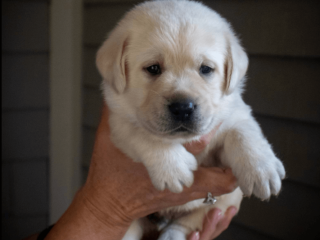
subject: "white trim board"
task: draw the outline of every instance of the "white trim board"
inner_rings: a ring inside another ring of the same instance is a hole
[[[68,207],[72,200],[81,183],[81,112],[81,94],[82,34],[82,18],[83,0],[51,0],[50,9],[50,163],[49,168],[50,178],[49,205],[49,223],[51,224],[57,221]]]

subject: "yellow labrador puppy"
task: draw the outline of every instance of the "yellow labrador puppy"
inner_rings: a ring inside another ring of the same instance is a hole
[[[248,65],[248,58],[227,21],[218,14],[200,3],[191,1],[153,1],[140,4],[125,15],[98,51],[96,63],[103,80],[102,88],[105,100],[110,110],[110,123],[114,144],[136,162],[143,162],[155,187],[160,190],[167,188],[171,191],[178,193],[193,184],[193,172],[199,165],[231,167],[240,187],[232,193],[217,198],[216,205],[203,204],[203,199],[190,202],[182,206],[167,209],[159,213],[160,216],[171,216],[170,221],[159,225],[161,232],[160,239],[182,240],[193,230],[201,228],[204,215],[211,207],[218,207],[224,211],[232,204],[239,208],[243,193],[249,195],[253,194],[262,199],[267,199],[273,194],[279,193],[285,173],[282,163],[275,155],[256,121],[252,116],[250,107],[243,102],[241,96],[244,78]],[[182,144],[196,140],[208,133],[219,124],[221,125],[211,142],[203,152],[195,156],[185,150]],[[146,229],[146,220],[140,219],[133,223],[123,239],[140,239]]]

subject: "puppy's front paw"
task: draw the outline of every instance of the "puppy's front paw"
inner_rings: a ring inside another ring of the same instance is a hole
[[[271,153],[263,156],[259,156],[255,159],[250,159],[248,164],[245,164],[242,168],[241,173],[238,172],[237,176],[240,187],[244,194],[250,196],[252,193],[259,198],[264,199],[270,198],[271,194],[277,195],[281,188],[281,181],[285,176],[285,170],[283,165],[281,161]]]
[[[184,185],[188,187],[192,186],[193,180],[193,171],[197,169],[197,162],[194,156],[188,152],[184,148],[183,151],[177,151],[170,154],[166,154],[165,159],[158,159],[158,164],[155,165],[157,166],[147,167],[153,184],[158,190],[163,190],[167,187],[171,192],[179,193],[183,191],[183,187]]]

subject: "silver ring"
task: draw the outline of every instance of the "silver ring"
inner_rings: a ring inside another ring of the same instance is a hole
[[[217,199],[215,197],[214,198],[210,192],[208,192],[207,196],[203,203],[207,204],[211,204],[212,205],[216,203]]]

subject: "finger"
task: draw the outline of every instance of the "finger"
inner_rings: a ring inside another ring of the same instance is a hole
[[[231,169],[224,170],[220,168],[213,167],[207,168],[200,167],[197,171],[194,172],[194,182],[192,186],[188,188],[189,187],[184,187],[183,193],[178,194],[172,193],[166,189],[166,190],[158,193],[160,198],[165,197],[170,200],[171,204],[175,201],[177,205],[186,203],[193,200],[202,198],[206,198],[208,191],[214,196],[219,196],[228,193],[232,192],[237,186],[236,178],[233,175]]]
[[[213,208],[215,209],[210,210],[206,216],[205,216],[203,225],[203,229],[200,233],[200,239],[203,240],[210,240],[213,238],[211,237],[216,231],[216,229],[217,225],[221,218],[221,210],[217,208]]]
[[[187,143],[183,146],[185,146],[186,150],[193,154],[197,154],[201,152],[207,146],[218,129],[220,127],[221,123],[219,125],[215,127],[212,131],[205,135],[201,137],[198,141],[194,141],[190,143]]]
[[[181,205],[196,199],[206,198],[209,191],[213,196],[219,196],[228,193],[232,192],[237,186],[237,182],[230,169],[224,170],[215,167],[211,168],[206,168],[200,167],[195,173],[195,180],[192,186],[188,188],[186,186],[181,194],[173,193],[166,189],[163,191],[158,191],[154,189],[154,193],[157,199],[162,200],[158,202],[156,207],[158,210],[169,206],[174,206]]]
[[[211,235],[211,239],[215,238],[220,235],[223,231],[227,229],[232,219],[236,214],[237,212],[237,208],[233,206],[228,208],[223,217],[219,222],[216,227],[216,228],[215,232]]]
[[[193,232],[189,235],[188,240],[199,240],[200,238],[199,232]]]
[[[189,188],[185,188],[184,192],[188,194],[192,193],[190,197],[195,198],[191,200],[197,199],[197,197],[201,198],[206,197],[207,192],[211,192],[213,196],[219,196],[231,192],[237,187],[237,183],[236,179],[232,173],[231,169],[223,170],[215,167],[211,168],[205,168],[201,167],[196,171],[194,173],[194,181],[193,185]]]

